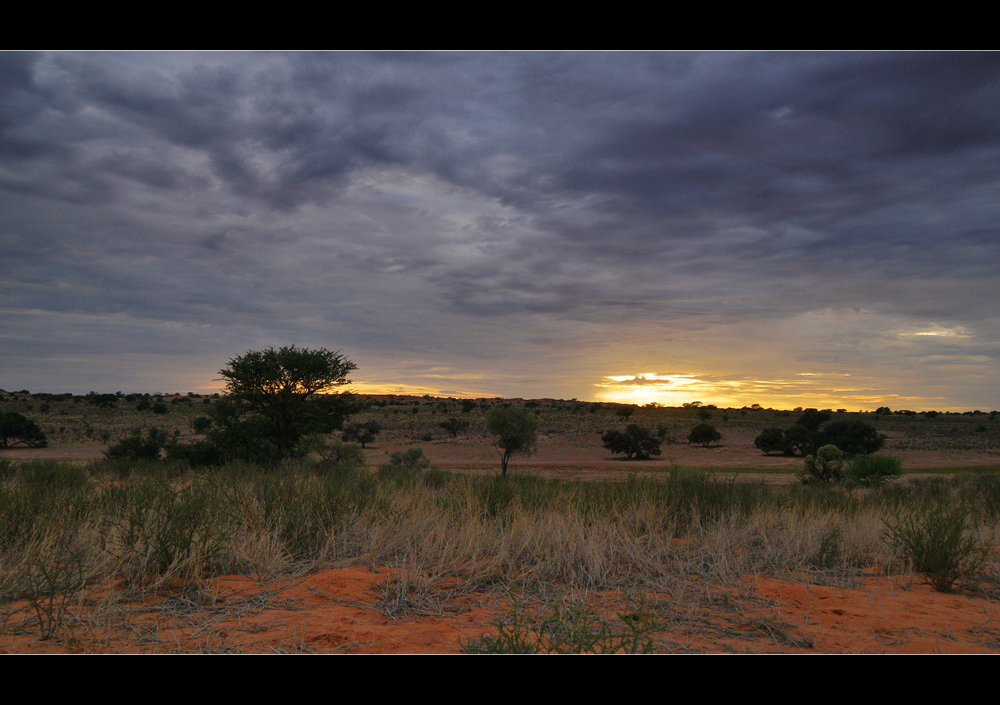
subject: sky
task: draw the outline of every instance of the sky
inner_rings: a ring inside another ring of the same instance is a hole
[[[247,351],[290,345],[339,351],[355,363],[354,391],[442,396],[552,398],[676,405],[694,400],[728,406],[968,410],[1000,408],[1000,53],[489,53],[2,53],[0,61],[0,389],[40,392],[221,391],[220,368]]]

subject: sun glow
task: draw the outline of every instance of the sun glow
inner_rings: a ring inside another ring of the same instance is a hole
[[[683,374],[662,374],[648,372],[634,375],[617,375],[605,377],[603,381],[595,385],[599,390],[597,395],[600,399],[613,402],[642,404],[653,403],[669,406],[679,406],[699,395],[714,398],[716,390],[714,386],[705,382],[693,375]]]
[[[852,410],[872,410],[883,405],[910,407],[933,406],[941,400],[889,394],[871,387],[847,374],[801,372],[788,378],[772,379],[729,379],[707,374],[673,374],[647,373],[607,376],[593,386],[597,389],[596,396],[601,401],[644,405],[654,403],[666,406],[678,406],[695,401],[726,407],[749,407],[757,403],[766,408],[791,409],[798,408],[846,408]]]

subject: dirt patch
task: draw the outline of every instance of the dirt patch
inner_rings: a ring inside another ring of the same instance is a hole
[[[422,585],[394,570],[345,567],[317,571],[306,576],[268,582],[238,575],[208,580],[197,589],[179,584],[174,590],[143,599],[110,601],[96,590],[73,606],[58,637],[42,641],[27,610],[10,618],[0,639],[0,653],[458,653],[485,634],[496,635],[495,621],[511,618],[512,602],[503,592],[477,592],[456,581],[438,580]],[[794,578],[756,577],[727,589],[709,589],[693,580],[670,591],[643,596],[656,627],[647,634],[657,653],[994,653],[1000,651],[1000,602],[970,595],[936,593],[918,579],[856,576],[838,584],[821,574]],[[586,604],[589,611],[619,625],[635,600],[612,592],[568,596],[576,604]],[[522,610],[543,616],[551,607],[529,601],[521,603]]]

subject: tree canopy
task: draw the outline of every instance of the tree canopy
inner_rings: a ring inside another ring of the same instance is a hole
[[[46,436],[37,423],[16,412],[2,412],[0,416],[0,449],[21,444],[30,447],[45,447],[47,443]]]
[[[715,427],[708,423],[701,423],[693,428],[688,437],[689,443],[703,445],[701,446],[706,447],[721,440],[721,434]]]
[[[502,467],[502,476],[506,477],[509,459],[514,455],[518,454],[530,456],[537,450],[537,422],[534,416],[523,409],[515,407],[496,407],[487,412],[486,416],[487,426],[487,431],[493,438],[494,447],[500,455]]]
[[[624,453],[628,459],[647,459],[652,455],[661,455],[661,439],[651,431],[637,424],[631,424],[623,431],[613,429],[606,432],[602,437],[603,446],[615,454]]]
[[[349,393],[330,393],[350,383],[348,375],[358,367],[338,351],[301,349],[294,346],[250,352],[232,359],[220,373],[226,384],[226,397],[212,406],[214,425],[210,436],[228,456],[276,462],[292,454],[302,436],[313,433],[329,433],[340,428],[347,417],[363,408],[363,404]]]
[[[834,445],[848,456],[860,455],[873,453],[882,448],[886,439],[872,426],[863,422],[842,420],[829,422],[832,417],[828,412],[818,412],[811,410],[802,414],[793,426],[787,429],[773,428],[765,429],[754,441],[755,446],[766,454],[778,452],[788,455],[800,454],[806,456],[815,454],[818,448],[828,445]]]

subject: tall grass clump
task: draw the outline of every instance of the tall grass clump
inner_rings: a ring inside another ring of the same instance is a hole
[[[886,532],[892,544],[915,570],[925,575],[934,590],[941,592],[951,592],[958,582],[970,583],[976,579],[988,555],[989,546],[980,540],[974,533],[968,510],[964,507],[941,503],[898,515],[886,523]]]

